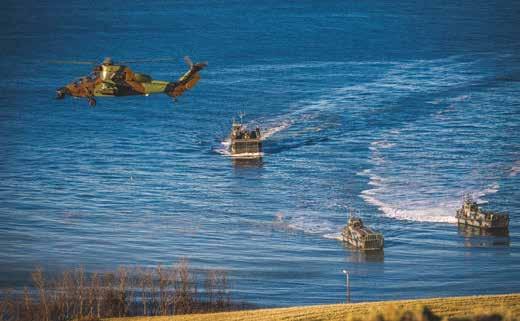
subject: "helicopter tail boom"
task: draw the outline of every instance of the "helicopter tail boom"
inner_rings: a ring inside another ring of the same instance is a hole
[[[182,95],[185,91],[193,88],[201,78],[199,72],[207,66],[207,62],[196,63],[194,64],[192,63],[190,58],[186,56],[185,60],[189,67],[190,67],[188,71],[184,74],[176,81],[171,83],[167,86],[165,90],[166,94],[175,99],[177,97]]]

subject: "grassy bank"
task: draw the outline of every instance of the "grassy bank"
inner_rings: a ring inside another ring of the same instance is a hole
[[[343,321],[359,318],[360,319],[372,314],[377,310],[388,311],[398,308],[409,310],[416,310],[423,306],[427,306],[437,315],[443,317],[464,317],[479,313],[487,313],[498,310],[507,311],[511,314],[516,316],[520,315],[520,293],[516,294],[483,296],[453,297],[428,299],[393,301],[349,304],[325,305],[318,306],[283,308],[205,314],[157,317],[138,317],[105,319],[112,321],[225,321],[270,321],[277,320],[292,321],[320,320]]]

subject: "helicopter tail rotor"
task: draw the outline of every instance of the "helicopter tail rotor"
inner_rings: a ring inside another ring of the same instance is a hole
[[[207,66],[207,62],[194,63],[187,55],[184,58],[185,63],[189,66],[189,70],[176,81],[169,84],[165,90],[166,94],[176,99],[176,97],[181,96],[185,91],[193,88],[200,79],[199,72]]]
[[[193,62],[189,56],[184,56],[184,58],[183,58],[185,63],[189,66],[190,70],[193,66]]]
[[[199,71],[201,70],[208,65],[208,62],[206,61],[201,62],[197,63],[194,64],[190,57],[188,56],[184,56],[184,62],[189,66],[190,70],[193,69],[197,70],[195,71]]]

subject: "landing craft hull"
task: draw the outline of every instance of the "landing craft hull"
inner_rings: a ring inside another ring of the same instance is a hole
[[[470,198],[469,196],[465,196],[462,207],[456,211],[456,217],[459,225],[464,225],[478,228],[490,230],[495,229],[508,229],[509,221],[509,215],[504,213],[499,213],[487,211],[482,210],[475,201]]]
[[[232,158],[237,159],[258,159],[263,156],[262,149],[262,138],[261,133],[259,127],[252,131],[248,130],[245,126],[240,123],[233,122],[232,129],[230,135],[230,142],[229,151]]]
[[[261,158],[263,157],[263,153],[242,153],[240,154],[233,154],[230,156],[234,159],[241,159],[248,160]]]
[[[363,240],[355,237],[348,231],[344,231],[342,234],[343,243],[344,242],[356,248],[363,250],[382,250],[384,247],[384,239],[381,237],[371,237],[371,235],[367,236],[367,239]]]
[[[488,221],[482,221],[482,220],[467,218],[459,217],[457,218],[459,226],[460,225],[464,225],[488,230],[493,230],[508,229],[508,222],[501,223],[497,223]]]
[[[355,248],[367,251],[378,251],[383,249],[384,248],[383,244],[379,245],[367,244],[362,242],[358,242],[354,240],[346,239],[344,237],[343,241],[348,244]]]
[[[250,159],[259,158],[263,156],[262,149],[262,143],[260,139],[231,139],[230,151],[231,157],[239,159]]]

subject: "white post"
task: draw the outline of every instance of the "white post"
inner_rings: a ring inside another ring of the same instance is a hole
[[[350,303],[350,284],[349,275],[349,271],[345,270],[341,271],[346,275],[346,303]]]

